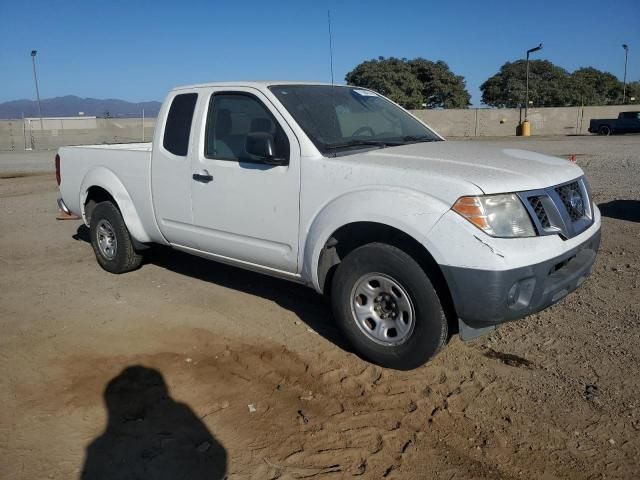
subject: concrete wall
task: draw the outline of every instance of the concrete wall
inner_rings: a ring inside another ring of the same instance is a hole
[[[86,118],[43,119],[43,130],[40,129],[40,119],[0,120],[0,151],[16,151],[31,148],[35,150],[52,150],[64,145],[72,145],[139,142],[143,140],[143,123],[141,118],[114,119]],[[144,118],[144,142],[152,139],[156,118]]]
[[[24,150],[23,129],[23,124],[22,120],[0,120],[0,151],[7,151]]]
[[[141,118],[113,119],[87,118],[65,118],[61,119],[44,119],[44,130],[40,130],[39,119],[0,120],[0,151],[17,151],[32,148],[36,150],[49,150],[68,145],[138,142],[143,140],[143,127]],[[515,136],[516,128],[525,114],[518,109],[453,109],[451,110],[417,110],[412,112],[445,137],[504,136]],[[573,135],[588,134],[589,121],[593,118],[616,118],[621,111],[640,110],[640,105],[623,106],[536,108],[528,109],[532,135]],[[144,122],[144,141],[150,141],[152,137],[156,118],[146,118]]]
[[[411,112],[431,126],[442,135],[446,137],[489,136],[515,136],[517,127],[524,115],[524,110],[514,109],[453,109],[449,110],[416,110]],[[541,108],[530,108],[528,113],[532,135],[575,135],[588,134],[589,121],[593,118],[617,118],[620,111],[640,110],[640,105],[629,105],[625,106],[600,106]]]

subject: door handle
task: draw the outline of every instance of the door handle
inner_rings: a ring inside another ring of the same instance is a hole
[[[213,177],[206,169],[201,171],[197,172],[192,175],[193,180],[205,183],[211,182],[213,179]]]

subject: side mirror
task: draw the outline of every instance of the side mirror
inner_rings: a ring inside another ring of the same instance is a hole
[[[263,163],[276,166],[288,164],[288,159],[283,157],[276,156],[276,151],[274,138],[272,134],[264,132],[251,132],[247,134],[245,145],[245,149],[252,161]]]

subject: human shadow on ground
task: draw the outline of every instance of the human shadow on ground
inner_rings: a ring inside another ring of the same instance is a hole
[[[227,469],[227,453],[223,446],[217,441],[204,424],[186,404],[176,402],[170,396],[162,375],[157,370],[136,365],[128,367],[108,383],[103,394],[108,416],[106,430],[87,447],[85,460],[80,476],[80,480],[220,480],[225,478]]]
[[[606,217],[633,222],[640,222],[640,200],[615,200],[599,204],[598,207],[602,215]]]
[[[313,330],[343,350],[353,352],[333,320],[327,300],[312,289],[295,283],[212,261],[161,246],[154,246],[145,252],[145,263],[155,265],[177,273],[215,284],[223,287],[240,291],[273,301],[281,307],[292,312]],[[90,242],[89,229],[82,224],[73,238],[81,241]]]

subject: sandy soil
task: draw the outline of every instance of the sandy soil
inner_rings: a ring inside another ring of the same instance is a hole
[[[117,277],[99,269],[79,221],[56,222],[56,190],[52,175],[31,167],[24,177],[5,167],[0,180],[0,479],[73,478],[229,478],[233,479],[364,478],[638,478],[640,474],[640,294],[640,137],[580,137],[503,140],[510,145],[563,156],[574,154],[590,178],[595,199],[603,211],[603,243],[593,276],[583,287],[544,313],[504,326],[491,335],[465,344],[455,337],[433,362],[412,372],[396,372],[367,364],[349,351],[333,325],[325,300],[309,289],[166,250],[154,251],[141,270]]]

